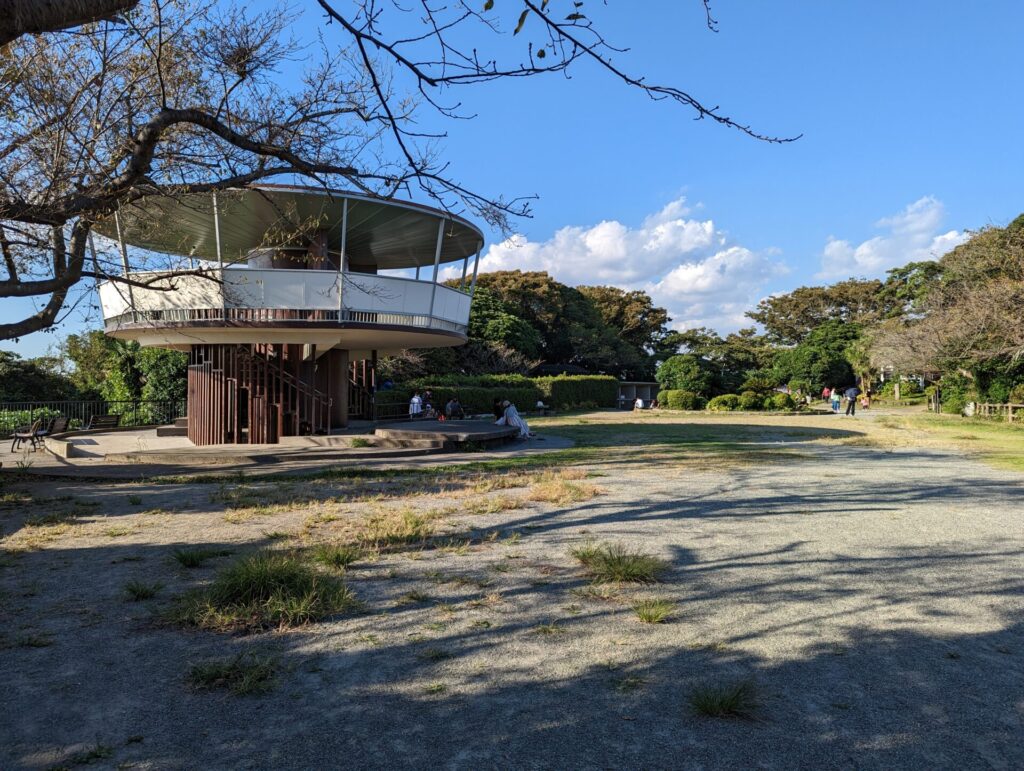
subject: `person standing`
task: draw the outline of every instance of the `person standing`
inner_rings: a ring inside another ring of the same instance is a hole
[[[821,396],[822,400],[828,402],[830,399],[832,391],[828,386],[825,386],[821,392]]]
[[[833,413],[839,414],[841,403],[841,395],[838,388],[833,388],[830,392],[830,402]]]
[[[845,414],[847,416],[855,416],[857,403],[857,398],[860,393],[860,389],[855,385],[848,387],[844,393],[847,403]]]
[[[409,417],[414,420],[418,418],[423,411],[423,400],[418,391],[416,391],[410,399],[409,408]]]

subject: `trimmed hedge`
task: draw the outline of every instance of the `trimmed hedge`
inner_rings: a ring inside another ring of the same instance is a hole
[[[668,409],[677,410],[700,410],[704,408],[705,400],[693,391],[678,389],[664,391],[659,393],[659,404],[664,404]],[[664,395],[664,402],[661,400]]]
[[[767,395],[763,395],[748,390],[739,395],[733,394],[728,394],[715,397],[708,402],[707,408],[711,411],[755,411],[768,410],[787,411],[796,409],[797,405],[794,399],[788,394],[782,392]]]
[[[735,394],[724,394],[713,398],[708,402],[707,409],[714,412],[725,411],[732,411],[738,409],[740,397]]]
[[[415,391],[432,390],[435,409],[441,409],[453,395],[457,395],[467,412],[486,413],[491,411],[495,398],[509,399],[523,411],[532,410],[539,399],[551,406],[560,409],[603,407],[615,407],[618,391],[618,380],[609,376],[579,376],[571,375],[531,378],[520,375],[495,375],[475,376],[443,375],[411,380],[393,389],[376,392],[376,402],[381,405],[407,403]]]
[[[508,399],[524,411],[532,410],[540,396],[540,391],[534,386],[523,388],[489,388],[477,386],[439,386],[431,384],[423,387],[408,389],[404,387],[386,391],[379,391],[376,396],[376,402],[381,405],[390,404],[407,404],[414,390],[431,390],[433,395],[433,407],[440,412],[452,396],[457,396],[467,413],[491,413],[495,398]]]
[[[548,405],[560,409],[599,407],[615,407],[618,394],[618,380],[612,376],[590,375],[563,375],[550,377],[532,378]]]

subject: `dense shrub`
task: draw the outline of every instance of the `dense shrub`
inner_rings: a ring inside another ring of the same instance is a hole
[[[705,403],[704,399],[692,391],[682,390],[669,390],[663,392],[666,396],[666,405],[669,409],[678,410],[696,410],[703,409]]]
[[[764,397],[752,390],[747,390],[740,395],[738,400],[739,408],[746,411],[752,411],[761,410],[764,405]]]
[[[782,410],[792,410],[796,409],[796,403],[790,395],[785,393],[777,393],[767,398],[765,405],[765,409]]]
[[[36,420],[46,421],[61,414],[59,410],[47,408],[38,408],[31,410],[0,410],[0,437],[10,436],[16,429],[25,426],[29,426]]]
[[[669,390],[662,390],[658,392],[656,399],[661,407],[668,407],[668,398]]]
[[[968,401],[978,401],[972,381],[963,375],[954,373],[943,376],[940,382],[941,406],[942,413],[955,414],[960,414]]]
[[[918,381],[913,380],[902,381],[900,385],[901,397],[922,395],[923,391]]]
[[[596,375],[559,375],[561,376],[532,378],[532,381],[539,390],[546,403],[558,409],[568,409],[582,407],[612,407],[616,405],[618,390],[618,381],[615,377]]]
[[[1009,396],[1010,402],[1019,404],[1020,403],[1024,403],[1024,383],[1021,383],[1014,386],[1010,391]]]
[[[727,394],[713,397],[707,404],[707,409],[711,411],[730,411],[738,409],[740,397],[734,394]]]

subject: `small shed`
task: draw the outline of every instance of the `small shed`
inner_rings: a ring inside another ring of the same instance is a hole
[[[661,387],[659,383],[655,382],[631,381],[620,381],[618,385],[618,397],[617,402],[620,409],[633,409],[638,398],[642,400],[643,408],[649,408],[656,397]]]

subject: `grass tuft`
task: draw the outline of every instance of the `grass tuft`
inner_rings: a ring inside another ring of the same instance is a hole
[[[259,693],[271,689],[277,670],[277,661],[273,658],[242,654],[229,658],[208,661],[192,666],[188,673],[187,680],[195,688],[199,690],[225,689],[236,695],[243,695]]]
[[[163,584],[158,582],[150,583],[132,580],[125,583],[124,590],[127,596],[130,601],[141,601],[151,599],[163,588]]]
[[[321,544],[313,549],[312,559],[317,562],[328,567],[342,570],[362,557],[361,551],[356,546],[333,544]]]
[[[690,694],[690,704],[696,713],[707,717],[740,718],[752,718],[759,704],[756,687],[750,679],[724,685],[707,683],[697,687]]]
[[[386,549],[399,546],[425,543],[432,533],[432,528],[427,518],[410,509],[384,512],[371,516],[367,520],[359,541],[367,548],[378,549]]]
[[[571,554],[584,566],[586,574],[596,583],[615,583],[619,582],[642,583],[653,583],[659,581],[661,576],[668,568],[668,564],[662,560],[644,553],[631,551],[620,545],[596,544],[589,544],[572,550]]]
[[[184,567],[191,568],[201,567],[208,559],[232,555],[232,550],[222,549],[194,548],[196,549],[177,549],[172,552],[172,558]]]
[[[662,599],[647,598],[639,600],[633,604],[633,609],[637,617],[642,623],[655,624],[663,623],[670,618],[675,609],[675,603]]]
[[[367,448],[373,446],[371,441],[369,439],[361,437],[356,437],[350,440],[350,447],[355,448]]]
[[[238,629],[252,631],[276,627],[293,627],[315,622],[332,615],[357,608],[359,604],[349,588],[338,578],[322,574],[295,556],[283,553],[265,552],[242,558],[222,569],[210,586],[186,595],[177,605],[171,616],[180,623],[218,630]]]

